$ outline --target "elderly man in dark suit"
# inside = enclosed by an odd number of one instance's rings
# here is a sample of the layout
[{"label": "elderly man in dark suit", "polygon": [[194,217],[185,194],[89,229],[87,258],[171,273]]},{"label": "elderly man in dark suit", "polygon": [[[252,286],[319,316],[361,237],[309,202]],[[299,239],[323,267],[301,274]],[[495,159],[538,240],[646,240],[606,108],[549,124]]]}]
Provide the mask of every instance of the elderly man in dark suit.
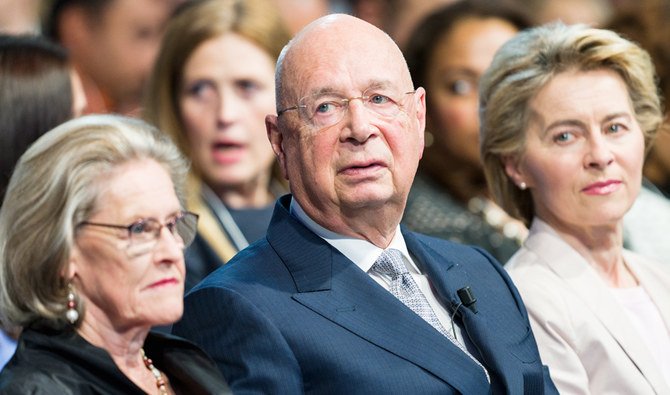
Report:
[{"label": "elderly man in dark suit", "polygon": [[266,118],[269,139],[293,193],[278,200],[266,238],[243,250],[229,263],[194,288],[186,297],[185,315],[174,331],[195,341],[213,356],[235,392],[278,394],[317,393],[384,394],[486,394],[491,393],[536,394],[557,392],[540,360],[523,302],[502,267],[486,252],[409,232],[399,226],[406,200],[424,146],[425,90],[414,86],[400,50],[385,33],[365,22],[347,15],[329,15],[314,22],[297,35],[284,50],[277,65],[277,114]]}]

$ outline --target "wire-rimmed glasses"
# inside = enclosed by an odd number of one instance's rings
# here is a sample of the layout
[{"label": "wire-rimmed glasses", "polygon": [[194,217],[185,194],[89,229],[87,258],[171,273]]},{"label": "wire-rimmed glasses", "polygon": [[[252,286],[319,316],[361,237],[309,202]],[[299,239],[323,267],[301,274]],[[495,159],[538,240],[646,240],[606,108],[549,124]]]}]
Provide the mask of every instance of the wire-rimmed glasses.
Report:
[{"label": "wire-rimmed glasses", "polygon": [[298,110],[300,117],[306,122],[318,129],[322,129],[339,123],[343,118],[348,109],[350,103],[354,100],[360,99],[366,109],[379,116],[386,119],[391,119],[396,117],[401,111],[403,107],[401,101],[408,95],[416,93],[416,91],[405,92],[399,97],[382,89],[377,89],[373,88],[363,92],[361,96],[353,97],[348,98],[340,94],[332,92],[327,92],[306,96],[299,100],[298,104],[294,106],[285,108],[278,111],[278,116],[282,116],[286,111]]},{"label": "wire-rimmed glasses", "polygon": [[163,227],[166,227],[183,249],[187,247],[194,241],[197,230],[198,215],[194,213],[186,211],[182,211],[164,224],[153,218],[142,219],[129,225],[122,225],[101,223],[85,221],[79,223],[77,226],[95,226],[126,230],[128,233],[128,237],[131,246],[145,246],[154,245],[160,237]]}]

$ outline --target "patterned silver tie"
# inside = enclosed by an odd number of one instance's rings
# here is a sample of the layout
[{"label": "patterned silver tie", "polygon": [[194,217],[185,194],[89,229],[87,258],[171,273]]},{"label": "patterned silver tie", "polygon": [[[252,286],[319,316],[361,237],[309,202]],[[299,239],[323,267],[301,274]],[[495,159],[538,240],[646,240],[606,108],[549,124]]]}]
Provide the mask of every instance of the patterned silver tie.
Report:
[{"label": "patterned silver tie", "polygon": [[473,357],[461,343],[457,341],[450,331],[447,331],[440,322],[424,295],[404,264],[401,251],[395,249],[386,249],[372,266],[371,270],[391,278],[390,292],[399,300],[442,334],[469,356],[473,361],[483,369],[490,383],[490,379],[488,373],[484,367],[477,359]]}]

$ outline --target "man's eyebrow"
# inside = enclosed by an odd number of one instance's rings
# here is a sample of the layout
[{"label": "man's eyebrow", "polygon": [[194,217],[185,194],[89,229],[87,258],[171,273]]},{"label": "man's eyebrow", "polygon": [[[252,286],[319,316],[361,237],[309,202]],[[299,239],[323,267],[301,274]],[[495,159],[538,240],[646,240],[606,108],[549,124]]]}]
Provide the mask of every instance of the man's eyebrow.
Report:
[{"label": "man's eyebrow", "polygon": [[[312,96],[319,96],[327,94],[333,94],[343,95],[342,91],[331,86],[325,86],[315,89],[311,90],[306,94],[301,97]],[[384,80],[370,80],[361,91],[361,93],[367,91],[371,89],[387,89],[394,85],[390,81]]]},{"label": "man's eyebrow", "polygon": [[322,87],[311,91],[305,96],[321,96],[325,94],[334,94],[332,93],[340,94],[337,90],[333,88],[328,86],[329,87]]}]

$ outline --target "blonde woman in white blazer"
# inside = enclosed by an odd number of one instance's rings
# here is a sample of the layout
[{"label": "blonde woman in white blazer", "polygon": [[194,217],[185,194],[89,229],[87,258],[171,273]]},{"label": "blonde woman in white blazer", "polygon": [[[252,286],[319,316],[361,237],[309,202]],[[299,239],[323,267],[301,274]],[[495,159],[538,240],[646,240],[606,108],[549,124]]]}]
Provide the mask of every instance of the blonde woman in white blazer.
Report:
[{"label": "blonde woman in white blazer", "polygon": [[[641,336],[649,329],[636,327],[643,322],[631,316],[616,295],[635,294],[635,288],[612,289],[586,259],[545,222],[536,219],[531,227],[531,234],[522,248],[506,266],[510,272],[525,301],[544,362],[550,367],[552,378],[563,394],[600,394],[609,393],[632,394],[670,394],[668,383],[664,382],[663,371],[651,352],[653,336]],[[624,260],[641,287],[656,306],[667,330],[670,325],[670,275],[667,268],[624,249]],[[670,368],[667,364],[670,354],[666,354],[665,370]]]},{"label": "blonde woman in white blazer", "polygon": [[530,225],[530,233],[523,246],[506,266],[524,299],[542,358],[560,392],[564,394],[670,394],[670,267],[646,259],[623,248],[623,218],[640,192],[644,155],[661,124],[662,112],[655,84],[653,67],[647,53],[636,45],[612,32],[579,25],[569,26],[556,24],[535,28],[521,33],[503,46],[482,79],[480,90],[482,126],[481,150],[488,182],[495,199],[511,214]]}]

